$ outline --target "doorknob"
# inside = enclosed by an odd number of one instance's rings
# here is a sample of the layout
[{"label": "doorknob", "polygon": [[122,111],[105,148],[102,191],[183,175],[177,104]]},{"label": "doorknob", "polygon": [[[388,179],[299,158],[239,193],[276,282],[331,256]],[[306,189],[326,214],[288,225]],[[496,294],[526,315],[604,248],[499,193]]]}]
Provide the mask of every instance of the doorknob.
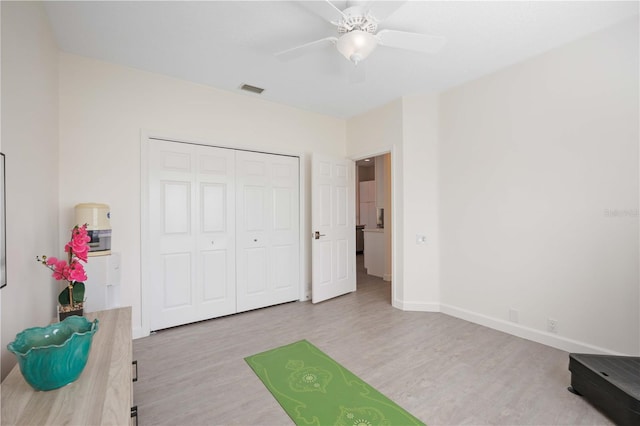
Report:
[{"label": "doorknob", "polygon": [[313,235],[315,239],[320,239],[321,236],[326,236],[326,234],[320,234],[320,232],[319,231],[315,231],[314,235]]}]

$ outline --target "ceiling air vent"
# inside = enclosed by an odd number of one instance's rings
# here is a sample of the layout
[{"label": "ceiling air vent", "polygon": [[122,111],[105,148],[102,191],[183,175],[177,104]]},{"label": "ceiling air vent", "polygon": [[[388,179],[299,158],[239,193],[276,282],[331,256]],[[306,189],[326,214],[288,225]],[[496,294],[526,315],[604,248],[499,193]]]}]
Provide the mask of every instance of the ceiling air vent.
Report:
[{"label": "ceiling air vent", "polygon": [[262,88],[246,84],[244,84],[239,88],[242,90],[250,92],[257,94],[260,94],[265,90]]}]

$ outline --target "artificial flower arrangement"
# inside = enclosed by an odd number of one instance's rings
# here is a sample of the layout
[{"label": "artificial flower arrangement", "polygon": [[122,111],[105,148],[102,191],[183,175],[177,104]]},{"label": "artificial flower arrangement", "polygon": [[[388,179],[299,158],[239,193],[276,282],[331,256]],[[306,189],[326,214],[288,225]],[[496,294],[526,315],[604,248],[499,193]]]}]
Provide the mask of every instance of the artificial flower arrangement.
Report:
[{"label": "artificial flower arrangement", "polygon": [[88,243],[92,239],[88,236],[87,229],[87,224],[80,226],[76,225],[71,232],[71,239],[65,246],[65,251],[68,255],[68,260],[59,259],[55,257],[51,257],[43,256],[35,259],[54,272],[51,276],[57,280],[67,282],[66,288],[59,295],[58,300],[60,304],[59,309],[62,319],[65,315],[61,314],[82,310],[83,306],[85,290],[84,280],[86,282],[87,276],[82,262],[87,262],[89,247]]}]

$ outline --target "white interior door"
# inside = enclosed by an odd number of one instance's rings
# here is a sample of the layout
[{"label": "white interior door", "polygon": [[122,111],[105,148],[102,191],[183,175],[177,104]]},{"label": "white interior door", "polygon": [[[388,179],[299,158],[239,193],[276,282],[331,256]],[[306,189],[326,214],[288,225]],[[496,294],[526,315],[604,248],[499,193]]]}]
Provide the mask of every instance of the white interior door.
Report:
[{"label": "white interior door", "polygon": [[152,140],[149,155],[149,185],[150,273],[152,288],[150,328],[155,330],[234,313],[236,309],[235,278],[235,218],[234,214],[235,196],[235,154],[233,150],[163,141]]},{"label": "white interior door", "polygon": [[312,160],[312,302],[316,303],[356,290],[355,247],[355,162],[345,159],[335,159],[314,154]]},{"label": "white interior door", "polygon": [[237,271],[237,308],[239,312],[300,299],[299,270],[299,162],[297,157],[238,151],[236,155],[236,177],[237,199],[236,203]]}]

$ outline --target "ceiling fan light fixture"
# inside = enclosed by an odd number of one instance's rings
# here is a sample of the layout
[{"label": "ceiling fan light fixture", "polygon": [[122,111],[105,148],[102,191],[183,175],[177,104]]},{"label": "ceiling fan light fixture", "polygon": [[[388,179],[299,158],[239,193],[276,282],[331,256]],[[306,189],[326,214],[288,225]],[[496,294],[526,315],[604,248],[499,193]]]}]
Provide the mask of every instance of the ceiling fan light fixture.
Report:
[{"label": "ceiling fan light fixture", "polygon": [[354,30],[341,36],[338,40],[336,44],[337,49],[343,56],[357,65],[357,63],[367,58],[371,54],[378,44],[378,41],[375,36],[368,32],[358,30]]}]

